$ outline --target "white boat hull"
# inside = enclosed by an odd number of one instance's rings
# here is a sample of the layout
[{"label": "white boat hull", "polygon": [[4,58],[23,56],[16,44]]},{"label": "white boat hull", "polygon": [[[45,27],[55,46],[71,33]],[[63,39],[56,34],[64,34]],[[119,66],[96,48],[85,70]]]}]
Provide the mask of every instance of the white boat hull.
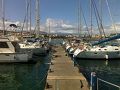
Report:
[{"label": "white boat hull", "polygon": [[77,58],[90,59],[116,59],[120,58],[120,52],[111,52],[113,51],[109,52],[95,52],[87,51],[83,51],[81,52],[76,55],[73,56]]},{"label": "white boat hull", "polygon": [[98,46],[94,47],[88,48],[81,50],[78,48],[74,53],[73,57],[79,58],[90,59],[116,59],[120,58],[120,47],[116,46],[111,46],[99,47]]},{"label": "white boat hull", "polygon": [[0,54],[0,62],[5,62],[3,63],[8,62],[6,63],[13,62],[30,62],[28,61],[32,59],[32,55],[29,53],[30,54],[25,53],[27,54],[23,53],[16,53],[18,54],[14,53],[6,53],[4,54]]}]

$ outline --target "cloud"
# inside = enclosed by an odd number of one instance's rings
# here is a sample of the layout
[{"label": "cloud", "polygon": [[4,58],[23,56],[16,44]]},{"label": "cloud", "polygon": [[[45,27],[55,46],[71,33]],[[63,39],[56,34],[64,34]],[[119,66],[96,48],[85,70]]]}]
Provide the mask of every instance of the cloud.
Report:
[{"label": "cloud", "polygon": [[72,25],[64,24],[64,22],[61,26],[63,27],[61,28],[73,28],[73,26]]},{"label": "cloud", "polygon": [[46,21],[46,25],[47,27],[51,26],[49,27],[55,27],[53,28],[57,27],[60,27],[63,22],[63,20],[56,20],[51,18],[47,18]]},{"label": "cloud", "polygon": [[114,33],[120,33],[120,23],[118,23],[120,22],[116,23],[113,25],[108,25],[104,26],[105,32],[109,34]]},{"label": "cloud", "polygon": [[[10,24],[15,24],[15,25],[19,27],[15,30],[20,31],[22,30],[22,27],[25,32],[26,28],[26,23],[25,25],[24,23],[17,21],[5,21],[5,30],[11,31],[15,29],[16,28],[10,27]],[[0,30],[4,29],[3,28],[3,22],[4,21],[0,20]],[[34,30],[34,27],[31,27],[32,30]],[[29,25],[30,27],[30,23],[28,23],[28,27]],[[24,27],[23,28],[23,24],[24,24]],[[29,27],[28,28],[29,31]]]},{"label": "cloud", "polygon": [[[49,26],[50,28],[50,33],[76,33],[77,31],[76,30],[76,26],[73,24],[71,24],[67,21],[63,21],[65,20],[59,19],[47,18],[45,23],[42,23],[40,26],[40,31],[47,32],[49,32]],[[23,28],[23,23],[18,21],[12,22],[14,21],[5,21],[5,24],[6,30],[10,30],[9,31],[14,29],[8,25],[13,24],[14,24],[20,27],[16,29],[19,31],[23,30],[22,29],[22,26],[24,31],[26,30],[26,25],[25,23]],[[2,26],[2,22],[0,19],[0,29],[2,30],[3,29]],[[35,30],[34,26],[33,28],[32,26],[32,30]],[[30,24],[31,23],[28,23],[28,27]],[[28,29],[29,31],[29,28]]]},{"label": "cloud", "polygon": [[61,19],[57,19],[47,18],[46,21],[46,26],[49,30],[49,26],[52,33],[59,33],[57,32],[64,33],[73,33],[74,30],[75,32],[75,25],[71,24],[68,22]]}]

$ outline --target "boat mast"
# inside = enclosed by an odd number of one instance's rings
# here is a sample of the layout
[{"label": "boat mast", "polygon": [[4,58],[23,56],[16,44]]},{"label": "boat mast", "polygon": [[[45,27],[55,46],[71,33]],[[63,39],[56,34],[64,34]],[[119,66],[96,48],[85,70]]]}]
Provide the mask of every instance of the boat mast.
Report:
[{"label": "boat mast", "polygon": [[90,0],[90,29],[91,33],[90,33],[92,37],[93,33],[93,31],[92,28],[93,30],[92,24],[93,26],[92,21],[92,16],[93,18],[92,11],[92,1]]},{"label": "boat mast", "polygon": [[2,0],[2,10],[1,8],[2,12],[2,25],[3,35],[5,35],[5,5],[4,1],[6,0]]},{"label": "boat mast", "polygon": [[[31,36],[31,1],[31,0],[26,0],[26,30],[28,33],[29,31]],[[29,21],[29,25],[28,23]]]},{"label": "boat mast", "polygon": [[39,4],[40,6],[39,0],[36,0],[36,7],[35,11],[36,15],[36,31],[35,29],[36,33],[35,31],[36,35],[36,39],[37,38],[39,37],[40,25],[40,21],[39,8]]},{"label": "boat mast", "polygon": [[48,34],[49,32],[49,38],[50,36],[50,19],[49,22],[49,29]]},{"label": "boat mast", "polygon": [[80,37],[80,0],[78,0],[78,37]]},{"label": "boat mast", "polygon": [[103,19],[102,14],[103,1],[101,0],[99,0],[99,12],[100,24],[100,30],[101,30],[103,35],[104,35],[105,38],[106,36],[103,26],[103,22],[102,17]]},{"label": "boat mast", "polygon": [[26,31],[28,31],[28,9],[29,7],[28,0],[26,0]]},{"label": "boat mast", "polygon": [[51,37],[50,32],[51,34],[50,29],[50,19],[49,22],[49,32],[48,30],[49,36],[49,42],[51,42]]},{"label": "boat mast", "polygon": [[31,30],[31,0],[29,2],[30,6],[29,4],[30,8],[29,6],[30,11],[29,9],[30,18],[29,16],[30,22],[30,28],[29,29],[30,33],[30,37],[32,35]]}]

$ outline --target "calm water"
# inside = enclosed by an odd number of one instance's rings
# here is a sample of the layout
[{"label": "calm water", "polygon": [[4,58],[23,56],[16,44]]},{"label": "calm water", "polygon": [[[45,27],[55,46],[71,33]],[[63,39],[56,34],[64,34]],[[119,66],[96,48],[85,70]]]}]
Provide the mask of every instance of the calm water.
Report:
[{"label": "calm water", "polygon": [[[51,54],[48,55],[44,57],[39,57],[35,59],[37,59],[37,63],[35,64],[0,64],[0,90],[44,90],[45,83],[46,77],[46,73],[48,69],[49,66],[46,64],[50,61],[51,57]],[[111,61],[105,62],[107,61],[93,60],[84,60],[76,59],[76,61],[79,65],[80,70],[86,77],[89,82],[90,80],[90,73],[92,72],[96,72],[96,76],[102,79],[106,80],[115,84],[120,85],[120,61]],[[118,90],[118,89],[107,85],[104,83],[100,83],[99,81],[99,90]],[[52,44],[55,45],[59,45],[62,40],[58,39],[56,40],[52,40]]]},{"label": "calm water", "polygon": [[[51,58],[51,53],[50,53],[46,56],[40,57],[36,57],[33,59],[37,59],[37,63],[35,64],[0,64],[0,90],[44,90],[46,78],[47,71],[49,67],[50,66],[46,63],[50,62]],[[51,44],[54,45],[59,45],[61,41],[60,39],[56,40],[52,40]]]},{"label": "calm water", "polygon": [[[91,72],[95,72],[97,77],[107,81],[115,84],[120,86],[120,60],[110,61],[92,60],[84,60],[76,59],[76,61],[79,65],[80,71],[82,72],[89,82],[90,82],[90,80]],[[120,89],[116,88],[104,83],[101,83],[99,80],[98,84],[99,82],[99,90],[118,90]]]},{"label": "calm water", "polygon": [[0,90],[44,90],[45,81],[46,77],[45,78],[48,67],[48,65],[46,63],[50,61],[50,55],[45,56],[47,57],[39,57],[37,58],[38,62],[35,64],[0,64]]}]

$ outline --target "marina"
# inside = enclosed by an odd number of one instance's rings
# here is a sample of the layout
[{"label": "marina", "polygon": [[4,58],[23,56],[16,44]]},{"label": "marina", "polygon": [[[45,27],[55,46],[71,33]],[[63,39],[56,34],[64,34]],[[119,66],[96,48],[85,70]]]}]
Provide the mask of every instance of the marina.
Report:
[{"label": "marina", "polygon": [[11,0],[13,1],[5,0],[0,0],[0,90],[120,90],[120,22],[119,18],[120,16],[120,0],[58,0]]},{"label": "marina", "polygon": [[[74,86],[78,86],[76,87],[81,88],[81,86],[80,81],[77,79],[87,80],[88,83],[87,84],[89,84],[91,80],[91,72],[95,72],[98,78],[102,79],[106,81],[110,82],[119,86],[120,84],[119,78],[120,74],[120,62],[119,60],[115,61],[93,60],[86,60],[78,59],[74,60],[77,62],[72,61],[73,59],[69,56],[65,54],[67,53],[63,48],[60,44],[63,41],[58,39],[53,39],[52,42],[55,45],[56,49],[62,48],[63,49],[59,50],[63,53],[58,56],[59,52],[55,52],[54,54],[50,53],[45,57],[43,55],[33,59],[35,59],[38,61],[34,64],[22,64],[18,63],[8,64],[0,64],[0,89],[3,90],[12,90],[14,89],[19,90],[17,89],[22,90],[30,89],[32,90],[53,90],[53,89],[55,85],[55,79],[59,80],[58,85],[59,90],[61,85],[63,86],[61,87],[69,88],[68,85],[70,83],[71,87],[76,82],[73,82],[77,80],[76,84],[77,83],[79,83],[79,85],[77,84]],[[99,90],[110,90],[107,88],[111,88],[111,90],[118,90],[118,88],[116,88],[110,85],[103,83],[99,82]],[[56,64],[55,66],[55,63],[60,63],[54,60],[61,60],[63,65],[64,64],[68,65],[67,66],[61,65],[64,71],[61,71],[60,65]],[[69,78],[69,82],[68,81],[66,87],[66,83],[59,83],[61,82],[65,81],[64,80],[68,80]],[[70,72],[73,74],[71,75],[73,76],[68,75],[67,72]],[[47,81],[49,86],[48,87],[50,88],[47,89],[46,86],[47,82],[46,84]],[[66,59],[60,59],[61,57],[60,55],[64,55],[62,56]],[[59,74],[63,74],[61,77],[57,76]],[[51,66],[51,74],[48,70],[50,69]],[[65,72],[67,76],[63,76],[64,74]],[[76,66],[76,62],[78,63],[77,68]],[[56,66],[57,65],[57,68],[53,68]],[[52,63],[49,62],[52,62],[53,65],[50,65]],[[57,72],[55,76],[55,74],[56,70]],[[58,73],[60,71],[63,73]],[[67,70],[64,68],[67,67]],[[68,69],[72,69],[69,71],[68,70]],[[73,73],[71,72],[73,71],[75,72]],[[84,90],[85,87],[82,88]],[[66,62],[68,63],[66,64],[65,62]],[[60,79],[65,79],[63,80]],[[57,44],[57,48],[56,46]],[[66,60],[64,61],[62,60]],[[50,66],[49,68],[49,64]],[[80,69],[80,73],[79,71]],[[48,78],[47,76],[48,74]],[[61,89],[63,90],[63,88]],[[78,76],[75,76],[76,75]],[[51,77],[52,76],[54,77]]]}]

